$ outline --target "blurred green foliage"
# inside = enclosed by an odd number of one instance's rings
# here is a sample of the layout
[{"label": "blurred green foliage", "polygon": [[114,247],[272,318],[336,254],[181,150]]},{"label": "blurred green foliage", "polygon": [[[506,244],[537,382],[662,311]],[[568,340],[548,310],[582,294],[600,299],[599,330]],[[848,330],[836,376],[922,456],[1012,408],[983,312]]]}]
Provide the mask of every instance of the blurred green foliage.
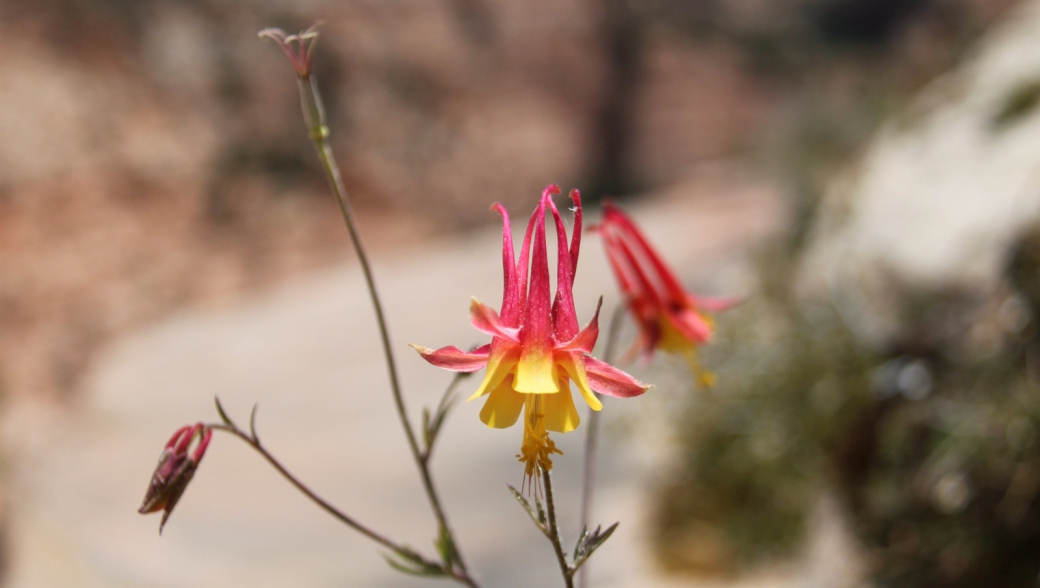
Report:
[{"label": "blurred green foliage", "polygon": [[[692,401],[677,422],[684,448],[676,475],[662,492],[656,519],[656,545],[667,568],[726,574],[764,559],[789,556],[800,546],[805,533],[806,515],[822,489],[821,473],[828,470],[835,445],[840,443],[849,423],[870,403],[869,374],[877,361],[869,351],[858,347],[832,308],[816,305],[801,309],[791,305],[785,296],[771,296],[768,289],[721,319],[719,343],[708,351],[707,360],[719,373],[717,387],[691,395]],[[712,545],[701,545],[704,536],[712,537]]]},{"label": "blurred green foliage", "polygon": [[794,555],[803,543],[810,511],[825,491],[838,497],[845,507],[852,530],[865,549],[874,585],[888,588],[1035,587],[1040,569],[1040,449],[1035,441],[1040,418],[1040,334],[1035,317],[1040,315],[1035,285],[1040,275],[1040,227],[1019,238],[1009,256],[1005,282],[987,290],[954,289],[926,290],[908,284],[892,284],[898,293],[899,327],[882,345],[866,343],[852,334],[840,302],[796,301],[784,287],[784,264],[765,263],[760,293],[720,322],[720,342],[707,357],[719,372],[719,387],[695,396],[677,422],[684,449],[671,482],[662,488],[656,516],[658,552],[667,568],[730,574],[757,562]]}]

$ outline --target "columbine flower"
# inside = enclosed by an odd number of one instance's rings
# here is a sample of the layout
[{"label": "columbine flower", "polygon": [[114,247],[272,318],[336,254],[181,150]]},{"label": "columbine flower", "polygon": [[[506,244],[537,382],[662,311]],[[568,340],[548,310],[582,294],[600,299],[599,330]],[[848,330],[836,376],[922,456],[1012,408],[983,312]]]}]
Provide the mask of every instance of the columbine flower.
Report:
[{"label": "columbine flower", "polygon": [[[212,431],[201,423],[191,426],[184,426],[174,433],[164,448],[152,477],[139,513],[146,514],[163,510],[163,515],[159,530],[160,534],[170,514],[192,478],[199,463],[204,455],[212,435]],[[190,445],[196,438],[200,440],[189,455]]]},{"label": "columbine flower", "polygon": [[[561,191],[552,184],[545,191],[529,222],[518,261],[514,261],[513,244],[508,213],[500,203],[491,207],[502,216],[504,289],[500,314],[473,298],[470,308],[471,322],[475,328],[493,336],[491,343],[467,353],[453,346],[435,350],[414,346],[427,361],[436,366],[458,372],[472,372],[487,367],[483,382],[470,400],[489,395],[480,413],[481,420],[491,428],[505,428],[513,425],[524,410],[524,438],[518,459],[525,464],[525,477],[529,479],[552,468],[550,454],[559,452],[548,436],[549,431],[565,433],[576,429],[580,420],[571,395],[570,382],[574,382],[582,396],[594,411],[603,407],[594,392],[616,397],[637,397],[649,388],[622,371],[589,355],[598,337],[598,310],[585,329],[580,329],[575,309],[572,290],[580,246],[582,210],[578,190],[570,192],[575,212],[573,235],[569,248],[563,221],[551,197]],[[551,210],[555,223],[558,246],[557,293],[551,300],[545,224],[546,207]],[[530,282],[528,286],[528,261],[530,257]]]},{"label": "columbine flower", "polygon": [[712,386],[715,376],[701,367],[697,355],[697,346],[709,342],[713,336],[714,322],[704,311],[718,312],[733,306],[738,300],[704,298],[687,293],[671,270],[663,261],[632,220],[609,202],[604,205],[602,223],[594,229],[600,234],[608,258],[630,312],[639,326],[640,335],[632,351],[642,351],[647,357],[656,349],[682,355],[688,362],[701,386]]},{"label": "columbine flower", "polygon": [[312,54],[319,34],[317,30],[317,23],[306,30],[294,35],[288,35],[282,30],[278,28],[268,28],[259,32],[257,36],[275,41],[289,60],[297,74],[301,78],[308,78],[311,72]]}]

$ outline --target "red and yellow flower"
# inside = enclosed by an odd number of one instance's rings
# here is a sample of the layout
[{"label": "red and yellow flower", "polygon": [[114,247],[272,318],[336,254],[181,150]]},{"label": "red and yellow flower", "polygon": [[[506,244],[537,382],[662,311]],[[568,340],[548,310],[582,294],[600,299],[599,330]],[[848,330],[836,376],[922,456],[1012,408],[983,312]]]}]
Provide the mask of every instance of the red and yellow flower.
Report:
[{"label": "red and yellow flower", "polygon": [[[598,336],[598,310],[584,330],[580,328],[575,310],[572,288],[580,249],[582,214],[580,195],[576,189],[570,193],[575,215],[573,233],[569,247],[563,220],[551,197],[560,190],[553,184],[546,189],[528,224],[518,260],[514,260],[513,243],[508,213],[499,202],[491,207],[502,216],[504,289],[500,313],[473,298],[470,307],[471,324],[477,329],[492,336],[491,343],[467,353],[451,345],[436,350],[414,346],[427,361],[436,366],[458,372],[472,372],[487,367],[482,384],[469,400],[488,395],[479,417],[491,428],[512,427],[524,410],[524,439],[519,457],[529,478],[551,468],[550,454],[558,451],[548,436],[549,431],[564,433],[574,430],[581,422],[572,398],[570,386],[572,381],[593,411],[603,407],[595,393],[624,398],[640,395],[649,388],[621,370],[590,356]],[[556,295],[551,298],[545,222],[547,208],[552,212],[558,242]],[[530,259],[530,284],[527,276]]]},{"label": "red and yellow flower", "polygon": [[697,346],[710,342],[714,332],[714,322],[707,312],[719,312],[736,304],[736,298],[705,298],[688,293],[632,220],[609,202],[604,205],[602,222],[596,228],[603,242],[608,259],[630,312],[639,327],[640,334],[632,351],[642,351],[647,357],[656,349],[682,355],[688,362],[701,386],[711,386],[715,380],[714,374],[702,368],[697,355]]}]

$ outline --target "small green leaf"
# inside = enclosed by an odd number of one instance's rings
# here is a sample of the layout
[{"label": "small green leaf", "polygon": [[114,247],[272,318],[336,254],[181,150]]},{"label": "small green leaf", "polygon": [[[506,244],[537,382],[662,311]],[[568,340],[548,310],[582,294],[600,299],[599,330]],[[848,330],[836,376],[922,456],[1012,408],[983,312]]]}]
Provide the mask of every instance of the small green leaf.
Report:
[{"label": "small green leaf", "polygon": [[388,555],[384,555],[384,558],[389,565],[396,570],[409,575],[424,577],[442,577],[447,575],[443,569],[439,567],[426,564],[415,564],[404,561],[399,561]]},{"label": "small green leaf", "polygon": [[548,529],[547,515],[537,495],[535,495],[535,505],[537,513],[537,521],[543,529]]},{"label": "small green leaf", "polygon": [[215,403],[218,414],[225,425],[233,428],[237,428],[232,421],[227,415],[223,408],[218,396],[215,396]]},{"label": "small green leaf", "polygon": [[[574,549],[572,559],[577,560],[580,554],[583,543],[586,539],[588,537],[587,526],[583,526],[581,533],[580,533]],[[598,526],[595,532],[598,532],[599,528]]]},{"label": "small green leaf", "polygon": [[383,556],[389,565],[400,572],[412,575],[426,577],[442,577],[448,575],[448,572],[440,565],[427,561],[420,555],[407,547],[403,547],[394,552]]},{"label": "small green leaf", "polygon": [[599,525],[591,534],[587,534],[579,543],[576,547],[575,551],[576,555],[572,567],[575,571],[611,536],[616,529],[619,523],[615,523],[601,533]]},{"label": "small green leaf", "polygon": [[445,527],[441,527],[439,533],[438,539],[434,542],[438,552],[441,556],[445,569],[454,569],[454,564],[459,558],[457,550],[451,536]]},{"label": "small green leaf", "polygon": [[[548,533],[546,526],[539,520],[540,516],[531,506],[529,502],[524,498],[520,492],[510,485],[507,486],[515,499],[525,510],[529,515],[531,519],[535,524],[544,534]],[[539,512],[541,512],[541,508],[539,504]]]}]

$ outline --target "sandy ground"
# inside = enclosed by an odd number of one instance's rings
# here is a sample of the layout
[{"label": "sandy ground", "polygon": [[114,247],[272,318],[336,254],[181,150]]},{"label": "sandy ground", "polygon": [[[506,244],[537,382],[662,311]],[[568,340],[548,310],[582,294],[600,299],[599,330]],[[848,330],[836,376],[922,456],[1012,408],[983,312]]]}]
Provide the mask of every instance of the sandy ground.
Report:
[{"label": "sandy ground", "polygon": [[[429,585],[389,570],[376,546],[333,521],[294,491],[242,443],[219,433],[162,537],[156,534],[159,518],[135,513],[163,441],[180,425],[198,420],[217,421],[212,398],[218,394],[233,417],[244,424],[254,402],[259,402],[258,429],[265,444],[314,489],[366,523],[429,553],[434,526],[393,410],[373,317],[356,263],[304,278],[235,305],[191,310],[124,339],[109,349],[90,375],[86,392],[72,408],[20,403],[7,409],[3,433],[9,449],[7,498],[12,565],[9,585],[19,588],[66,586],[84,587],[335,586],[398,587]],[[521,429],[489,430],[478,421],[479,401],[457,406],[436,449],[434,472],[466,558],[486,585],[508,587],[561,585],[550,548],[506,491],[506,484],[519,484],[522,470],[513,457],[519,446]],[[467,346],[485,339],[467,324],[467,304],[471,294],[497,306],[501,295],[500,233],[491,229],[429,243],[420,249],[377,257],[377,276],[385,301],[411,414],[436,402],[450,375],[425,364],[406,344]],[[720,198],[687,200],[664,197],[633,211],[691,285],[713,293],[740,286],[749,247],[776,225],[777,205],[761,191],[747,190]],[[637,423],[631,436],[606,442],[594,519],[604,522],[623,521],[617,533],[593,559],[593,586],[639,588],[690,585],[656,575],[644,541],[645,490],[663,456],[659,420],[637,400],[606,403],[607,425],[621,417]],[[786,571],[740,582],[750,586],[834,586],[833,578],[849,575],[847,541],[828,514],[805,561]],[[580,319],[587,322],[601,293],[608,311],[617,301],[599,244],[590,236],[583,251],[576,292]],[[576,536],[581,434],[558,436],[563,452],[555,470],[563,531],[570,544]],[[656,389],[655,406],[666,405],[668,390]],[[523,221],[527,211],[514,211],[515,220]]]}]

